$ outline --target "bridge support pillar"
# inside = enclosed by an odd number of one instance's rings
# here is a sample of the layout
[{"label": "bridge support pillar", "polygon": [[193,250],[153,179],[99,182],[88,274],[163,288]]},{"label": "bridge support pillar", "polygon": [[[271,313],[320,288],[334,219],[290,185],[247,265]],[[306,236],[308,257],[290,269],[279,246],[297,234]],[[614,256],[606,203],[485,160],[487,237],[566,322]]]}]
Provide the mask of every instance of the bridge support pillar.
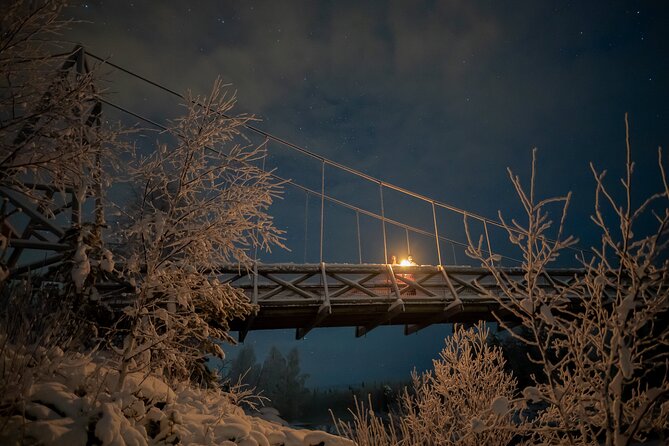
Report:
[{"label": "bridge support pillar", "polygon": [[316,316],[307,326],[303,327],[297,328],[296,333],[296,340],[300,340],[304,338],[312,329],[316,327],[331,314],[331,307],[329,303],[323,303],[319,308],[318,312]]},{"label": "bridge support pillar", "polygon": [[456,299],[444,308],[443,312],[428,318],[423,322],[417,324],[405,325],[404,332],[405,335],[409,335],[417,332],[433,324],[445,322],[457,314],[463,311],[463,304],[460,299]]},{"label": "bridge support pillar", "polygon": [[320,270],[324,296],[324,300],[319,308],[316,316],[307,326],[298,328],[296,331],[296,340],[299,340],[305,337],[307,333],[320,324],[325,318],[331,314],[330,296],[325,262],[320,262]]},{"label": "bridge support pillar", "polygon": [[[252,283],[253,289],[251,299],[252,304],[257,305],[258,303],[258,264],[257,260],[253,263]],[[243,326],[240,330],[238,334],[238,342],[243,343],[253,323],[256,316],[254,313],[245,320]]]},{"label": "bridge support pillar", "polygon": [[405,309],[403,300],[398,298],[397,300],[390,305],[387,312],[384,316],[373,323],[366,326],[360,326],[356,327],[356,332],[355,336],[359,337],[363,336],[368,333],[375,328],[381,325],[385,324],[389,322],[398,314],[405,311]]}]

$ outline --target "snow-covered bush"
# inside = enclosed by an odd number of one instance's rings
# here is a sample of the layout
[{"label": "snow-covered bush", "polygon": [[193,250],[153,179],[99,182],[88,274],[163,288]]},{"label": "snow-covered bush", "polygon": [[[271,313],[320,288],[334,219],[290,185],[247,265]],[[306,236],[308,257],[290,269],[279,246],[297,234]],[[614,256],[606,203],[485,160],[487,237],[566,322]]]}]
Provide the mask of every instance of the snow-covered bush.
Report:
[{"label": "snow-covered bush", "polygon": [[[126,388],[126,378],[134,373],[159,374],[174,382],[189,380],[204,382],[209,376],[203,360],[207,355],[224,356],[217,342],[231,339],[227,333],[229,320],[256,311],[242,292],[217,279],[217,268],[224,263],[238,263],[247,268],[251,262],[249,251],[281,244],[281,231],[275,228],[267,211],[281,186],[257,165],[265,148],[239,144],[240,130],[252,116],[227,116],[236,100],[222,92],[218,80],[208,98],[187,98],[185,116],[170,123],[169,130],[161,134],[163,142],[147,156],[118,143],[119,132],[100,120],[100,104],[92,73],[80,52],[68,53],[55,37],[70,22],[59,18],[66,2],[59,0],[15,1],[3,9],[0,25],[0,188],[21,194],[39,214],[71,227],[58,241],[70,247],[61,252],[64,260],[30,280],[42,283],[21,297],[35,307],[52,301],[61,303],[61,335],[74,336],[77,330],[63,330],[72,323],[91,330],[79,339],[80,348],[107,348],[115,354],[119,390]],[[116,184],[125,179],[140,192],[140,205],[133,208],[126,202],[115,203],[124,224],[113,233],[121,248],[112,254],[102,231],[107,203],[102,200],[111,174]],[[11,298],[15,287],[7,282],[9,268],[17,261],[7,238],[30,234],[31,226],[16,232],[8,219],[24,210],[3,200],[0,215],[3,236],[0,240],[0,290]],[[105,300],[112,294],[115,301],[123,300],[119,289],[124,282],[136,288],[126,293],[128,304],[119,320]],[[85,223],[80,205],[94,198],[95,223]],[[103,296],[97,285],[101,282],[120,285]],[[120,175],[116,156],[124,156],[123,179]],[[36,326],[29,321],[22,326],[29,331]]]},{"label": "snow-covered bush", "polygon": [[49,304],[48,300],[41,297],[35,298],[37,294],[44,294],[44,290],[34,290],[28,280],[3,286],[0,290],[0,425],[23,404],[25,395],[34,382],[34,371],[48,368],[62,356],[63,349],[68,347],[77,328],[73,326],[69,309]]},{"label": "snow-covered bush", "polygon": [[[505,224],[511,241],[523,255],[524,280],[521,285],[511,281],[480,246],[470,238],[469,254],[478,259],[494,275],[503,295],[490,294],[527,329],[525,336],[509,331],[538,353],[529,359],[542,367],[544,376],[536,376],[536,385],[525,388],[522,393],[528,402],[541,403],[546,407],[534,421],[526,437],[529,443],[627,445],[666,435],[669,424],[669,387],[667,354],[669,341],[669,327],[666,323],[669,307],[669,250],[669,189],[659,150],[659,161],[662,190],[636,205],[632,198],[633,163],[628,141],[626,175],[622,180],[623,199],[620,203],[604,181],[604,174],[592,169],[597,184],[593,221],[601,232],[601,247],[593,248],[591,258],[581,259],[586,274],[577,276],[569,283],[550,283],[546,278],[546,268],[575,241],[563,235],[563,225],[571,195],[538,201],[534,192],[534,159],[529,194],[525,192],[518,177],[509,172],[527,215],[527,224]],[[546,206],[556,202],[562,203],[561,220],[553,240],[549,239],[551,225]],[[639,223],[650,216],[656,225],[653,231]]]},{"label": "snow-covered bush", "polygon": [[468,330],[456,325],[453,335],[447,339],[438,359],[433,361],[433,370],[420,375],[413,373],[413,394],[406,391],[403,398],[404,415],[403,420],[414,441],[427,445],[457,444],[466,445],[507,445],[513,434],[508,428],[513,410],[512,403],[516,389],[516,381],[511,374],[505,371],[505,360],[500,348],[491,346],[486,342],[490,331],[482,322],[474,328]]},{"label": "snow-covered bush", "polygon": [[357,402],[355,411],[351,411],[355,423],[338,422],[338,428],[342,434],[354,440],[361,446],[404,445],[507,445],[521,421],[513,422],[512,417],[516,412],[516,380],[504,369],[505,363],[500,347],[491,347],[487,340],[490,330],[481,322],[475,327],[467,329],[457,325],[452,336],[445,340],[446,344],[433,364],[433,370],[421,374],[413,373],[413,389],[403,391],[400,413],[387,423],[369,407]]},{"label": "snow-covered bush", "polygon": [[117,328],[116,343],[113,347],[120,357],[120,382],[132,371],[159,372],[177,380],[204,378],[203,358],[207,355],[223,356],[217,340],[234,341],[227,333],[229,319],[246,317],[255,310],[242,291],[216,279],[217,269],[228,262],[250,267],[252,260],[249,253],[256,248],[269,249],[273,245],[281,245],[281,231],[274,226],[267,210],[280,191],[280,184],[256,164],[264,155],[264,148],[238,144],[241,129],[251,116],[229,116],[236,99],[222,92],[220,81],[216,81],[208,98],[187,98],[184,116],[172,122],[162,137],[167,140],[146,156],[137,152],[128,163],[129,182],[138,192],[138,207],[117,206],[123,217],[119,240],[123,247],[124,274],[136,287],[136,295],[124,310],[125,316]]}]

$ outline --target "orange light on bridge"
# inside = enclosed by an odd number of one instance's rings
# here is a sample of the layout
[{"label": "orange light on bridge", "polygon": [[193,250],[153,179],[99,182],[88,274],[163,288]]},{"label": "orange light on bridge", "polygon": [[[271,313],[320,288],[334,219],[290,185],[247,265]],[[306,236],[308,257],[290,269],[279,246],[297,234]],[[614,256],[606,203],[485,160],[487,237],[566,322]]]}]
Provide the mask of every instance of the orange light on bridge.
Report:
[{"label": "orange light on bridge", "polygon": [[400,266],[411,266],[412,264],[413,263],[406,259],[402,259],[400,263]]}]

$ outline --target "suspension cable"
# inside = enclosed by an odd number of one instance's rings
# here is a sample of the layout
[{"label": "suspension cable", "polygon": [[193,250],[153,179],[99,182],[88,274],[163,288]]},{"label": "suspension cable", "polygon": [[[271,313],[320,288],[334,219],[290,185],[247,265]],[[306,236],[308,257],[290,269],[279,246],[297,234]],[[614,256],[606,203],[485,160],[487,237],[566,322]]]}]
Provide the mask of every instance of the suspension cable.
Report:
[{"label": "suspension cable", "polygon": [[[455,206],[431,198],[422,194],[415,192],[394,184],[386,182],[378,178],[325,157],[250,124],[246,123],[242,126],[255,133],[309,157],[316,159],[326,164],[387,188],[433,204],[447,210],[471,217],[478,220],[515,233],[522,233],[522,231],[513,227],[505,227],[501,222],[488,218],[476,213],[469,212]],[[189,101],[194,104],[202,106],[199,102],[189,99],[174,90],[147,78],[97,55],[87,51],[85,54],[101,62],[160,89],[185,101]],[[566,248],[578,252],[583,250],[581,248],[570,246]],[[232,117],[221,112],[221,116],[228,118]],[[552,242],[556,241],[546,237],[545,240]]]},{"label": "suspension cable", "polygon": [[[257,228],[255,228],[254,231],[256,240],[254,240],[254,261],[257,265],[258,242],[258,232],[259,232]],[[265,171],[266,164],[267,152],[265,152],[263,156],[262,163],[262,170]]]},{"label": "suspension cable", "polygon": [[361,243],[360,222],[359,215],[359,211],[355,212],[356,217],[357,237],[358,248],[359,264],[362,264],[362,256]]},{"label": "suspension cable", "polygon": [[324,234],[324,208],[325,186],[325,162],[323,162],[321,166],[321,198],[320,221],[320,263],[323,263],[323,246],[324,242],[323,238]]},{"label": "suspension cable", "polygon": [[405,228],[406,238],[407,252],[407,256],[410,256],[411,254],[410,241],[409,236],[409,232],[408,228]]},{"label": "suspension cable", "polygon": [[442,265],[442,262],[440,246],[439,240],[438,229],[436,213],[436,210],[434,202],[431,203],[433,217],[435,240],[436,246],[439,265]]},{"label": "suspension cable", "polygon": [[[364,209],[349,203],[311,189],[292,180],[284,178],[274,173],[269,172],[269,176],[277,181],[281,184],[287,184],[299,189],[306,193],[322,198],[337,205],[360,213],[383,222],[384,234],[385,237],[385,223],[401,228],[407,228],[412,232],[430,237],[436,235],[418,228],[386,217]],[[167,127],[105,99],[100,99],[100,101],[109,106],[154,126],[159,129],[165,131],[169,130]],[[450,243],[453,247],[456,245],[467,248],[467,244],[442,236],[438,236],[439,239]],[[205,149],[226,157],[227,155],[213,148],[207,147]],[[501,256],[517,263],[522,263],[522,261],[508,256]],[[383,195],[381,189],[381,196]]]},{"label": "suspension cable", "polygon": [[491,246],[490,238],[489,236],[487,223],[485,221],[483,222],[484,226],[484,231],[486,238],[487,243],[488,251],[489,256],[493,257],[493,254]]},{"label": "suspension cable", "polygon": [[384,263],[389,263],[388,252],[387,247],[386,224],[383,191],[383,184],[379,182],[380,199],[381,207],[382,229],[383,235],[384,257]]},{"label": "suspension cable", "polygon": [[303,262],[306,263],[307,256],[308,242],[308,215],[309,197],[309,193],[305,193],[305,218],[304,229],[305,229],[304,236],[304,249]]}]

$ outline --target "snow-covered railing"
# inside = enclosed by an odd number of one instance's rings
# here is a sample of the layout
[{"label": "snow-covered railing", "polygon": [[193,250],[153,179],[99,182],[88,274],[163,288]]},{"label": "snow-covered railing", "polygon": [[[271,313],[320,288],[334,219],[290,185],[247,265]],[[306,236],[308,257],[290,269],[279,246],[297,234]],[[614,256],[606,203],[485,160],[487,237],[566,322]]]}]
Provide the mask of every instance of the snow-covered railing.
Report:
[{"label": "snow-covered railing", "polygon": [[[312,329],[319,326],[356,326],[356,336],[362,336],[381,324],[405,324],[405,333],[409,334],[436,323],[454,321],[495,320],[494,311],[503,316],[504,311],[492,296],[501,295],[498,283],[489,271],[483,268],[423,265],[405,266],[382,264],[260,264],[247,268],[231,264],[220,269],[221,279],[245,291],[253,303],[259,304],[260,310],[257,316],[232,324],[239,330],[242,341],[250,329],[285,328],[297,328],[297,338],[302,338]],[[565,287],[584,271],[577,269],[556,269],[543,273],[539,279],[539,286],[548,288]],[[524,271],[519,268],[500,268],[506,280],[521,285],[524,279]]]}]

